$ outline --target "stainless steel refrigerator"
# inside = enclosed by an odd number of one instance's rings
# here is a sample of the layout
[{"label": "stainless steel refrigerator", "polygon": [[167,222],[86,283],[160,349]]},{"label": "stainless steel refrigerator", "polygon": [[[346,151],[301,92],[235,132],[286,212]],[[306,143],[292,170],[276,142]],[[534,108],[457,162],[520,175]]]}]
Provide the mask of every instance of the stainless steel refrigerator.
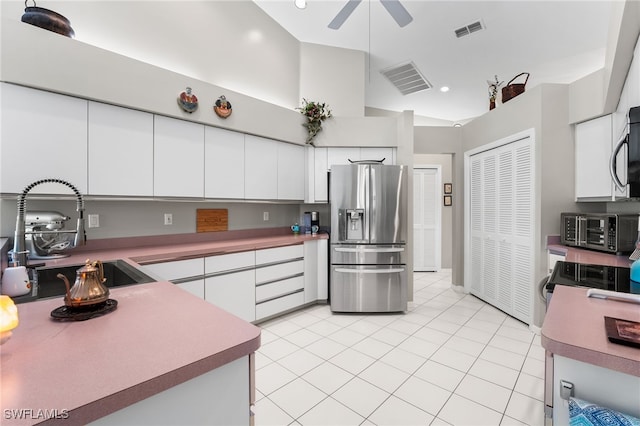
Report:
[{"label": "stainless steel refrigerator", "polygon": [[377,163],[364,164],[336,165],[331,167],[330,182],[331,233],[330,237],[331,255],[330,305],[333,312],[384,312],[407,311],[406,239],[407,233],[407,166],[384,165]]}]

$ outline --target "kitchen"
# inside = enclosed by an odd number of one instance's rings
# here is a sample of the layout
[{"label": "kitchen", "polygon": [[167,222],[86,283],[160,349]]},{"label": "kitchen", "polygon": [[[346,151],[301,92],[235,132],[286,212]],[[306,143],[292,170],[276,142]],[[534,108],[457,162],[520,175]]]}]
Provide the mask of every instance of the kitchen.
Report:
[{"label": "kitchen", "polygon": [[[173,73],[165,74],[156,68],[93,50],[89,46],[55,38],[3,21],[3,31],[12,31],[8,37],[3,36],[3,52],[31,50],[46,64],[57,64],[63,70],[71,58],[80,58],[84,55],[96,55],[96,60],[74,62],[78,75],[73,82],[57,82],[54,73],[40,73],[41,62],[23,64],[4,60],[2,81],[11,81],[142,110],[176,116],[175,94],[188,83],[195,87],[201,87],[197,93],[203,98],[215,99],[224,93],[233,104],[235,111],[223,124],[203,113],[189,118],[206,121],[248,134],[263,134],[275,139],[303,143],[304,134],[299,125],[299,113],[263,103],[225,88],[192,84],[197,82]],[[539,111],[542,105],[558,105],[559,112],[551,108],[539,120],[581,121],[581,117],[568,117],[561,105],[567,105],[566,86],[533,90],[514,102],[512,108],[500,108],[460,128],[439,128],[417,127],[412,130],[413,136],[397,142],[397,164],[413,165],[413,154],[449,153],[455,145],[454,166],[456,191],[463,189],[462,153],[472,147],[469,142],[474,135],[474,147],[488,143],[526,128],[535,127],[546,147],[556,146],[559,156],[549,155],[544,158],[545,168],[562,170],[569,178],[566,186],[558,187],[557,176],[547,175],[541,177],[542,183],[555,191],[543,191],[540,209],[551,212],[540,219],[539,237],[559,233],[558,219],[560,211],[571,211],[574,206],[571,179],[572,171],[564,159],[573,157],[570,129],[543,128],[537,124],[539,115],[521,116],[519,109]],[[126,209],[106,198],[87,201],[88,213],[99,213],[102,226],[88,230],[90,244],[100,239],[136,236],[168,235],[193,232],[193,211],[200,207],[197,203],[162,201],[159,213],[158,201],[126,199]],[[336,113],[335,121],[329,121],[317,141],[319,148],[329,140],[335,140],[337,145],[349,146],[355,134],[381,148],[387,148],[389,127],[395,132],[397,119],[360,117],[362,97],[347,97],[336,92],[341,88],[313,86],[306,76],[299,75],[306,92],[328,94]],[[256,204],[236,202],[213,203],[213,207],[229,208],[230,229],[285,227],[300,219],[301,211],[320,210],[322,224],[328,224],[328,210],[323,211],[323,205],[303,206],[297,204]],[[333,49],[304,45],[304,59],[324,72],[330,72],[325,56],[339,54],[356,67],[363,62],[363,57],[353,52],[337,52]],[[461,286],[463,282],[463,211],[456,203],[454,207],[454,258],[452,282]],[[1,199],[2,236],[13,236],[15,222],[15,197]],[[76,216],[68,201],[42,201],[34,199],[29,204],[40,210],[59,210],[72,217]],[[546,272],[546,244],[539,242],[539,266],[535,275],[541,278]],[[101,65],[112,61],[128,68],[130,73],[117,74],[106,73]],[[280,31],[276,30],[283,44],[282,50],[297,48],[297,44]],[[163,213],[173,213],[173,226],[163,225]],[[114,83],[107,88],[92,83],[101,77]],[[274,83],[283,94],[294,90],[287,84],[277,85],[277,78]],[[147,82],[129,80],[130,74],[147,76]],[[292,123],[276,129],[268,125],[271,121]],[[354,70],[354,87],[359,87],[360,72]],[[399,120],[401,125],[411,125],[406,113]],[[57,168],[56,177],[75,168]],[[436,131],[439,136],[438,143],[427,142]],[[78,48],[82,53],[72,51],[63,56],[56,53]],[[270,212],[268,221],[262,221],[264,210]],[[252,116],[237,113],[243,110],[252,110]],[[349,108],[359,112],[352,118],[340,117],[352,115]],[[173,81],[158,87],[154,81]],[[316,64],[312,53],[321,57]],[[38,177],[32,176],[21,188]],[[297,90],[290,97],[299,98]],[[633,202],[623,207],[633,209]],[[341,75],[342,82],[351,76]],[[78,179],[68,178],[70,182],[77,183]],[[274,74],[282,74],[280,70],[274,70]],[[265,55],[257,50],[254,55]],[[588,111],[582,118],[590,117]],[[589,107],[597,110],[599,105]]]}]

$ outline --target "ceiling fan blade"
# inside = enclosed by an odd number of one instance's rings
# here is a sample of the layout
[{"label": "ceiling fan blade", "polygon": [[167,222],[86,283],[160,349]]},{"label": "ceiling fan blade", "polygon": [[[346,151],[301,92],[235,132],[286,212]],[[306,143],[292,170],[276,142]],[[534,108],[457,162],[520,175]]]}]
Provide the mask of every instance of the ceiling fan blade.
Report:
[{"label": "ceiling fan blade", "polygon": [[408,25],[413,19],[412,17],[405,8],[400,2],[399,0],[380,0],[382,4],[397,23],[401,27]]},{"label": "ceiling fan blade", "polygon": [[339,29],[344,23],[352,13],[362,0],[349,0],[346,4],[329,24],[328,27],[335,30]]}]

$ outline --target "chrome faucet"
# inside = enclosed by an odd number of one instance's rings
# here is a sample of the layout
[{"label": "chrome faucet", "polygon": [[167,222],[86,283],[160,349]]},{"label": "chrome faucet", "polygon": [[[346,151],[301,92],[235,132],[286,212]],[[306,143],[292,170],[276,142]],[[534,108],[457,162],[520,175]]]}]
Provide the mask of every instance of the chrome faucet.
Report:
[{"label": "chrome faucet", "polygon": [[17,206],[17,216],[14,243],[12,254],[12,260],[15,266],[26,266],[28,262],[28,252],[26,248],[25,233],[26,196],[34,187],[44,183],[58,183],[66,186],[72,189],[76,196],[78,216],[76,230],[74,231],[57,230],[49,231],[38,231],[38,233],[74,233],[75,235],[73,244],[71,248],[86,244],[86,236],[84,224],[84,202],[82,196],[77,188],[73,185],[63,180],[50,178],[37,181],[27,186],[19,196]]}]

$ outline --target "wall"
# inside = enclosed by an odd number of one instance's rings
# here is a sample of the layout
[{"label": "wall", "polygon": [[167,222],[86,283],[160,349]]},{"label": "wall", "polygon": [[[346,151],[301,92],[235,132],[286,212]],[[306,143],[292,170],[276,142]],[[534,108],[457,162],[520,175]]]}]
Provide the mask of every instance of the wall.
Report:
[{"label": "wall", "polygon": [[[233,230],[267,228],[289,226],[302,220],[298,205],[259,203],[215,203],[193,202],[139,201],[130,200],[122,201],[107,201],[85,200],[85,218],[89,214],[99,214],[100,228],[85,228],[89,240],[110,238],[191,233],[196,233],[196,209],[228,209],[228,229]],[[68,229],[75,229],[77,216],[75,200],[53,200],[31,199],[27,197],[26,205],[28,211],[43,210],[57,211],[71,218],[64,226]],[[0,205],[2,221],[0,225],[0,235],[13,237],[17,212],[16,202],[12,200],[1,200]],[[164,225],[164,213],[171,213],[173,217],[173,225]],[[269,221],[263,221],[263,212],[269,212]]]},{"label": "wall", "polygon": [[[309,101],[315,101],[327,103],[335,116],[346,117],[363,117],[365,109],[364,105],[365,95],[365,52],[346,49],[338,49],[322,45],[307,43],[300,43],[300,86],[299,90],[300,96],[305,98]],[[326,76],[335,74],[339,69],[340,75],[328,80]]]},{"label": "wall", "polygon": [[[441,268],[452,269],[452,247],[453,239],[452,230],[453,206],[449,207],[444,207],[441,201],[440,205],[441,213]],[[431,165],[441,165],[442,183],[448,183],[452,182],[452,155],[448,154],[416,154],[414,157],[414,166]],[[454,195],[458,192],[456,187],[454,187]]]}]

